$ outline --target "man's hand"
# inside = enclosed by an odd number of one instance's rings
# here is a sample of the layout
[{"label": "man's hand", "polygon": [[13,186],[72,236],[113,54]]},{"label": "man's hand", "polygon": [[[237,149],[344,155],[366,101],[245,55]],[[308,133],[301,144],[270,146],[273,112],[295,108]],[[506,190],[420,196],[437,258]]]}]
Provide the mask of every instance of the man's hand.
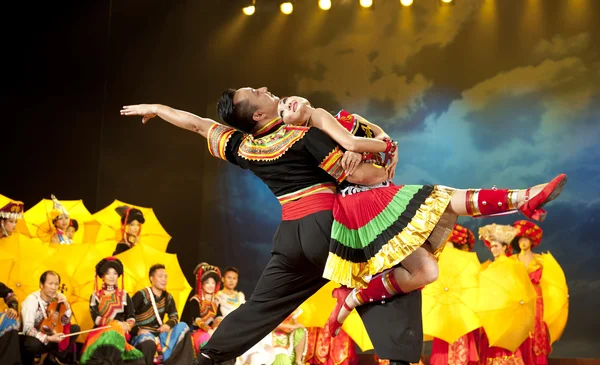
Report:
[{"label": "man's hand", "polygon": [[171,329],[170,325],[164,324],[160,326],[158,330],[161,333],[165,332],[169,332]]},{"label": "man's hand", "polygon": [[396,151],[393,156],[389,164],[386,168],[386,170],[388,173],[388,180],[392,180],[394,178],[395,174],[396,167],[398,162],[398,151]]},{"label": "man's hand", "polygon": [[350,151],[346,151],[341,161],[342,167],[346,172],[347,175],[350,176],[353,174],[362,161],[362,154]]},{"label": "man's hand", "polygon": [[128,116],[142,116],[142,123],[144,124],[152,118],[156,117],[157,111],[157,106],[153,104],[140,104],[136,105],[123,106],[123,108],[120,112],[121,115]]},{"label": "man's hand", "polygon": [[12,308],[8,308],[6,311],[6,316],[10,319],[16,319],[18,315],[18,312]]},{"label": "man's hand", "polygon": [[64,334],[62,333],[58,333],[47,337],[48,342],[57,343],[61,342],[63,339]]}]

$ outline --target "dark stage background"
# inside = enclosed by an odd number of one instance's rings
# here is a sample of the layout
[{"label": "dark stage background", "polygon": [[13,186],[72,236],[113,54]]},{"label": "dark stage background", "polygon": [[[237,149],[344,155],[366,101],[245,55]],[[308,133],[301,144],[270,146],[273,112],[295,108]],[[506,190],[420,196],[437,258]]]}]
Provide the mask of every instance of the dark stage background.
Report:
[{"label": "dark stage background", "polygon": [[[566,271],[571,293],[570,319],[562,340],[555,344],[553,357],[599,357],[600,253],[598,234],[600,158],[600,65],[598,55],[600,40],[600,1],[591,0],[456,0],[454,6],[440,6],[435,0],[416,0],[412,8],[401,7],[397,1],[377,1],[374,10],[361,10],[356,1],[338,1],[329,13],[321,12],[314,1],[297,1],[295,13],[287,17],[279,13],[275,1],[260,0],[265,6],[252,17],[243,17],[238,1],[196,0],[97,1],[4,5],[4,78],[0,193],[25,202],[27,208],[53,193],[62,199],[82,199],[93,213],[117,199],[154,208],[165,229],[174,237],[167,250],[177,254],[191,284],[193,267],[202,260],[224,267],[232,264],[241,269],[241,288],[248,296],[269,256],[271,238],[281,214],[277,202],[255,177],[208,156],[204,139],[155,119],[143,127],[138,119],[119,117],[120,106],[135,103],[160,103],[215,118],[215,101],[225,87],[267,86],[277,95],[299,94],[332,111],[342,107],[361,114],[382,126],[402,144],[396,183],[439,183],[458,187],[497,186],[523,187],[545,181],[559,172],[569,173],[570,181],[560,200],[553,203],[539,251],[551,251]],[[460,221],[474,230],[490,222],[511,223],[517,216],[494,219]],[[492,257],[479,241],[476,251],[482,261]]]}]

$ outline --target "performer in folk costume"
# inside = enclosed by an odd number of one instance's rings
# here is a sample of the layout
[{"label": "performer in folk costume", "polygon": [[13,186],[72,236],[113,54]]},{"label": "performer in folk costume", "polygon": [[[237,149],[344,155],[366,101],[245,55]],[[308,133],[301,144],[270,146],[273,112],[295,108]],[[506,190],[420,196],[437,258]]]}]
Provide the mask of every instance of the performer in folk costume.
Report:
[{"label": "performer in folk costume", "polygon": [[216,297],[219,303],[219,307],[224,318],[226,316],[241,305],[245,303],[245,297],[243,292],[234,290],[238,284],[239,274],[239,270],[234,267],[227,267],[223,273],[223,289],[217,293]]},{"label": "performer in folk costume", "polygon": [[0,282],[0,296],[4,301],[8,308],[4,312],[0,313],[0,364],[5,365],[20,365],[21,361],[19,347],[19,337],[18,332],[20,325],[18,318],[19,305],[18,300],[13,291],[4,284]]},{"label": "performer in folk costume", "polygon": [[142,230],[142,225],[146,222],[143,213],[139,209],[127,206],[119,206],[115,210],[121,218],[121,241],[117,243],[117,245],[113,255],[119,254],[135,246],[139,241]]},{"label": "performer in folk costume", "polygon": [[79,230],[79,226],[78,221],[74,219],[70,219],[70,222],[66,230],[66,236],[72,241],[76,232]]},{"label": "performer in folk costume", "polygon": [[[188,364],[192,362],[195,356],[189,328],[185,323],[179,322],[179,317],[173,296],[166,290],[168,281],[167,271],[163,264],[154,264],[149,271],[149,278],[152,285],[139,291],[132,297],[135,314],[135,325],[131,331],[132,338],[131,343],[143,353],[146,365],[152,365],[155,360],[166,365]],[[167,321],[163,320],[167,317]]]},{"label": "performer in folk costume", "polygon": [[21,201],[11,201],[4,206],[0,208],[0,238],[7,237],[13,234],[16,228],[18,219],[23,219],[24,205]]},{"label": "performer in folk costume", "polygon": [[194,331],[192,335],[196,351],[199,352],[201,347],[208,341],[223,318],[220,308],[219,302],[216,297],[216,293],[219,291],[221,282],[221,274],[218,267],[203,262],[197,265],[194,270],[194,274],[196,278],[196,285],[195,289],[196,293],[189,301],[186,306],[185,315]]},{"label": "performer in folk costume", "polygon": [[[53,271],[45,271],[40,278],[40,290],[29,295],[22,303],[21,309],[22,329],[25,338],[21,346],[22,365],[33,365],[35,357],[48,353],[51,359],[59,359],[62,364],[71,364],[74,360],[74,356],[76,336],[63,338],[63,334],[79,332],[80,328],[75,324],[70,324],[72,311],[66,297],[59,290],[61,282],[58,274]],[[64,329],[63,333],[55,333],[54,329],[41,326],[48,315],[48,309],[53,306],[55,301],[66,308],[64,314],[59,320]]]},{"label": "performer in folk costume", "polygon": [[[135,314],[131,298],[124,289],[124,270],[122,262],[113,256],[100,260],[96,266],[95,288],[90,300],[90,313],[96,328],[111,326],[108,328],[100,329],[88,335],[81,359],[82,364],[92,364],[104,361],[113,361],[118,362],[120,358],[127,364],[144,364],[142,353],[127,342],[130,337],[129,333],[135,324]],[[98,277],[103,281],[100,289],[97,285]],[[121,287],[118,286],[118,277],[121,277]]]},{"label": "performer in folk costume", "polygon": [[[477,346],[481,335],[479,328],[460,337],[454,342],[450,344],[441,339],[434,337],[432,343],[432,350],[430,360],[430,365],[477,365],[479,361],[478,349]],[[467,228],[457,224],[456,223],[446,245],[451,245],[457,249],[469,252],[473,250],[475,242],[475,238],[473,232]]]},{"label": "performer in folk costume", "polygon": [[[334,221],[329,255],[323,276],[344,285],[334,290],[333,294],[339,301],[329,320],[330,329],[334,336],[352,309],[364,303],[416,290],[436,280],[439,272],[436,259],[430,254],[441,252],[458,216],[488,216],[520,211],[528,217],[543,220],[546,213],[539,207],[559,195],[566,182],[566,175],[559,175],[550,184],[537,186],[526,190],[471,189],[461,190],[441,186],[413,185],[395,185],[388,181],[376,186],[342,185],[333,207]],[[390,161],[395,169],[398,158],[395,143],[378,127],[358,116],[342,111],[335,117],[323,109],[314,109],[305,98],[293,96],[281,99],[278,107],[279,115],[286,124],[310,126],[321,129],[344,148],[366,153],[363,160],[384,166]],[[352,136],[353,131],[365,131],[376,127],[378,132],[368,134],[382,138],[382,141]],[[386,154],[383,164],[372,154],[381,152]],[[403,266],[396,267],[401,261]]]},{"label": "performer in folk costume", "polygon": [[512,250],[511,241],[516,235],[518,231],[514,227],[503,225],[498,225],[494,223],[479,228],[479,238],[483,241],[485,245],[491,252],[495,260],[503,259],[512,255]]},{"label": "performer in folk costume", "polygon": [[[156,115],[172,124],[196,132],[207,138],[210,154],[252,171],[266,183],[282,204],[282,222],[275,236],[273,254],[252,296],[246,303],[227,317],[202,350],[197,362],[201,364],[224,361],[239,356],[271,331],[305,300],[327,282],[323,277],[330,239],[337,185],[345,180],[357,185],[378,185],[388,180],[389,174],[384,168],[367,163],[359,164],[350,176],[345,171],[347,159],[337,143],[319,128],[314,128],[284,125],[276,113],[279,99],[265,89],[243,88],[224,92],[218,104],[218,113],[231,127],[162,105],[133,105],[122,108],[121,115],[141,115],[143,124]],[[541,206],[554,198],[564,185],[565,176],[561,175],[550,184],[521,191],[496,190],[457,190],[438,186],[404,189],[401,203],[392,203],[395,194],[384,204],[399,205],[398,211],[407,210],[406,215],[397,216],[399,225],[391,224],[409,242],[412,253],[427,240],[444,242],[454,223],[456,215],[487,215],[519,209],[529,215],[542,216]],[[420,297],[417,293],[412,303],[394,297],[386,306],[368,306],[360,312],[378,356],[396,361],[419,361],[423,326],[419,323]],[[379,283],[379,290],[373,290],[362,298],[379,300],[386,291],[380,276],[374,281]],[[390,258],[405,258],[409,252],[400,252],[408,244],[402,243],[389,248]],[[395,143],[379,141],[391,156]],[[342,307],[346,294],[341,292],[338,308]],[[407,328],[407,322],[415,325],[410,332],[398,328]],[[394,260],[383,260],[382,270]],[[349,278],[360,278],[360,273],[350,273]],[[409,345],[401,349],[396,344],[402,342]],[[432,233],[440,221],[444,222],[437,231]],[[383,241],[394,240],[396,233]],[[365,207],[372,206],[371,202],[364,202]],[[377,253],[379,249],[373,247],[372,252]]]},{"label": "performer in folk costume", "polygon": [[49,219],[53,228],[53,233],[51,237],[51,243],[67,244],[71,244],[72,240],[67,236],[66,231],[69,225],[70,220],[68,211],[66,209],[58,200],[54,195],[50,195],[53,202],[53,208],[49,214]]},{"label": "performer in folk costume", "polygon": [[[494,261],[510,260],[507,256],[511,254],[510,244],[519,232],[515,227],[507,225],[490,224],[480,228],[479,233],[480,238],[484,240],[485,245],[492,250],[494,257]],[[486,365],[524,365],[524,358],[520,349],[517,349],[514,353],[501,347],[489,346],[489,341],[482,327],[481,332],[481,338],[479,350],[479,355],[481,360],[481,364]]]},{"label": "performer in folk costume", "polygon": [[535,321],[534,330],[521,346],[520,349],[526,365],[548,365],[548,359],[551,349],[548,329],[546,324],[543,319],[544,311],[544,305],[540,283],[543,273],[544,261],[543,256],[532,252],[532,249],[536,247],[541,243],[543,232],[541,228],[532,222],[524,220],[519,220],[512,224],[518,230],[516,238],[513,240],[511,245],[516,255],[511,256],[511,259],[517,260],[525,266],[537,295],[536,300]]}]

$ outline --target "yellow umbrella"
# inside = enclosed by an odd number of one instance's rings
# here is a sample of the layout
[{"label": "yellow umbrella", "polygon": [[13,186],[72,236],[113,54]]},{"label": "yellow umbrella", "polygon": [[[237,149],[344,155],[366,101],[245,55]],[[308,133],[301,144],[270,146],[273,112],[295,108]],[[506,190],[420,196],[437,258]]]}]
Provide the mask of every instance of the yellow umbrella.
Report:
[{"label": "yellow umbrella", "polygon": [[[77,220],[80,226],[73,239],[74,242],[95,242],[96,236],[100,227],[100,223],[95,221],[90,213],[81,200],[58,200],[69,213],[69,218]],[[34,236],[39,238],[44,242],[50,242],[54,229],[49,218],[49,214],[53,208],[53,201],[50,199],[43,199],[24,213],[25,220],[30,231]]]},{"label": "yellow umbrella", "polygon": [[122,240],[121,225],[121,218],[114,209],[124,205],[137,208],[141,210],[144,216],[145,222],[142,227],[141,235],[139,243],[150,246],[160,251],[165,252],[171,237],[161,225],[152,208],[138,206],[116,200],[112,203],[92,216],[98,221],[105,226],[100,229],[98,236],[98,241],[116,241],[118,242]]},{"label": "yellow umbrella", "polygon": [[438,280],[426,286],[422,291],[423,297],[422,311],[423,315],[423,329],[425,334],[452,343],[462,336],[480,327],[481,323],[474,310],[477,302],[478,286],[478,275],[480,271],[480,263],[475,253],[462,251],[448,246],[440,255],[439,266],[440,271]]},{"label": "yellow umbrella", "polygon": [[8,270],[2,270],[1,281],[14,291],[20,301],[24,300],[31,293],[39,289],[39,284],[40,274],[36,269],[53,251],[48,244],[44,244],[38,239],[33,239],[20,234],[14,234],[0,241],[0,259],[14,259],[12,267]]},{"label": "yellow umbrella", "polygon": [[550,333],[551,343],[557,341],[561,336],[567,323],[569,307],[569,295],[565,275],[562,269],[551,253],[542,254],[544,265],[540,284],[542,291],[544,306],[544,320],[548,327]]},{"label": "yellow umbrella", "polygon": [[486,332],[490,346],[497,346],[513,352],[522,344],[534,327],[536,293],[524,266],[518,261],[500,257],[479,274],[480,282],[476,311]]},{"label": "yellow umbrella", "polygon": [[[24,235],[28,237],[32,237],[28,229],[24,219],[18,219],[17,222],[17,227],[16,225],[15,233],[19,233]],[[15,201],[5,196],[0,194],[0,208],[5,206],[10,203]]]},{"label": "yellow umbrella", "polygon": [[[16,259],[13,255],[9,254],[4,254],[0,256],[0,282],[5,283],[13,267],[16,263]],[[0,301],[0,313],[4,312],[7,308],[7,307],[4,301]]]},{"label": "yellow umbrella", "polygon": [[182,271],[176,254],[168,254],[145,245],[137,245],[132,248],[116,256],[123,262],[125,277],[125,290],[132,296],[138,291],[150,286],[149,275],[149,270],[152,265],[161,263],[165,266],[168,276],[168,281],[167,290],[173,297],[177,307],[178,313],[182,313],[188,297],[192,288],[189,284]]},{"label": "yellow umbrella", "polygon": [[[307,327],[324,327],[328,319],[331,312],[334,308],[336,304],[336,299],[332,298],[331,294],[334,289],[340,286],[337,282],[329,282],[302,304],[300,306],[302,313],[298,318],[298,322]],[[353,310],[344,323],[342,328],[357,344],[363,352],[374,348],[372,344],[361,319],[357,312]]]}]

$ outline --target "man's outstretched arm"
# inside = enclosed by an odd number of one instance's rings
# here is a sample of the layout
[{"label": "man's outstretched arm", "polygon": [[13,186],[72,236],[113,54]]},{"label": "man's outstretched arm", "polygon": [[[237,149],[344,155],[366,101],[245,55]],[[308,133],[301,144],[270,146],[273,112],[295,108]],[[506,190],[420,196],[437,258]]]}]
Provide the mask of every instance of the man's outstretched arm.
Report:
[{"label": "man's outstretched arm", "polygon": [[155,104],[140,104],[134,105],[124,106],[120,113],[121,115],[130,116],[142,116],[142,123],[146,124],[149,119],[157,116],[171,124],[184,129],[192,131],[201,135],[206,138],[209,130],[213,125],[218,123],[211,119],[207,118],[203,118],[185,111],[175,109],[165,105]]}]

